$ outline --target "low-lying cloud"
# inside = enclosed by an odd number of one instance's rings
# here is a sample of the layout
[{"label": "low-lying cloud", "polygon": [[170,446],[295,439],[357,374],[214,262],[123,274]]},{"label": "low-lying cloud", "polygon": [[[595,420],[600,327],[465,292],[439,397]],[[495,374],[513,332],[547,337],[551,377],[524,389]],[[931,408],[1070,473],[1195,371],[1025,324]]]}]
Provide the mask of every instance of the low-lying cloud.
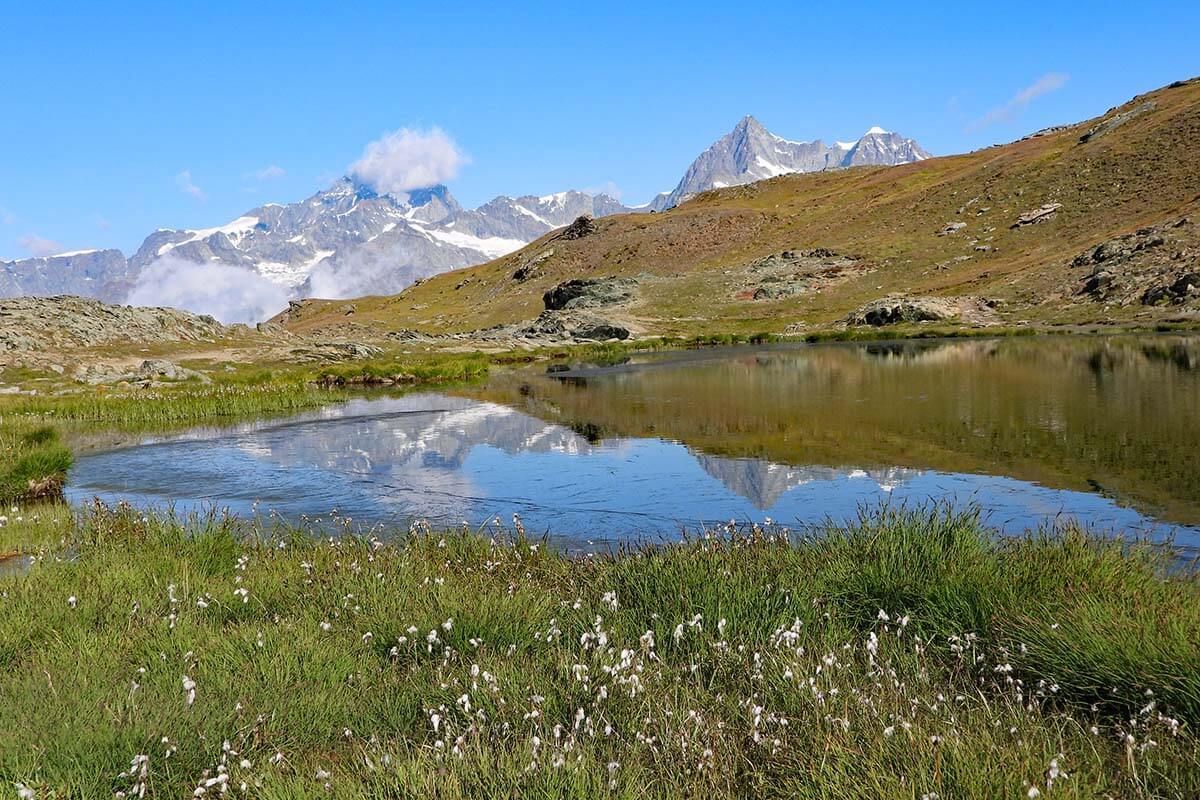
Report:
[{"label": "low-lying cloud", "polygon": [[212,316],[224,323],[253,323],[265,320],[285,309],[290,295],[287,289],[264,278],[252,270],[217,262],[196,263],[168,255],[157,260],[142,271],[127,300],[130,304],[145,306],[167,306]]},{"label": "low-lying cloud", "polygon": [[427,131],[404,128],[387,134],[367,145],[361,158],[349,167],[349,173],[381,193],[400,194],[421,188],[427,188],[453,179],[468,160],[452,139],[439,128],[435,127]]},{"label": "low-lying cloud", "polygon": [[204,191],[193,182],[190,170],[183,170],[175,177],[176,184],[180,190],[201,202],[206,201],[207,197]]},{"label": "low-lying cloud", "polygon": [[437,269],[421,269],[406,263],[398,263],[386,255],[355,252],[345,257],[325,260],[318,264],[307,278],[307,294],[325,299],[344,299],[369,295],[397,293],[412,284],[415,280],[432,274]]},{"label": "low-lying cloud", "polygon": [[976,132],[994,124],[1010,121],[1035,99],[1060,89],[1068,82],[1069,74],[1053,72],[1044,75],[1020,91],[1004,105],[993,109],[967,127],[967,133]]},{"label": "low-lying cloud", "polygon": [[286,176],[286,170],[276,165],[270,165],[263,168],[248,173],[247,177],[251,177],[262,181],[280,179]]},{"label": "low-lying cloud", "polygon": [[18,239],[17,244],[25,249],[34,257],[41,257],[50,256],[59,253],[64,252],[66,248],[58,242],[38,236],[33,234],[29,234]]}]

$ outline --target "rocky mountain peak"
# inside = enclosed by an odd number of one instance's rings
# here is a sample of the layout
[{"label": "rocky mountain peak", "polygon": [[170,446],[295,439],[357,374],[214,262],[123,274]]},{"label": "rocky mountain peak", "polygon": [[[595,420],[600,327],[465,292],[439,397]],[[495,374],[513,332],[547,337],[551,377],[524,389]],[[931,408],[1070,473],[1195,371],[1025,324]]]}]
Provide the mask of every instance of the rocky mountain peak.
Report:
[{"label": "rocky mountain peak", "polygon": [[816,171],[862,165],[891,165],[920,160],[930,156],[916,142],[879,127],[873,127],[856,142],[837,142],[828,147],[820,140],[804,142],[787,140],[767,130],[755,117],[748,115],[740,120],[731,131],[712,145],[694,161],[674,190],[656,197],[649,207],[659,211],[670,208],[703,191],[748,183],[784,174]]}]

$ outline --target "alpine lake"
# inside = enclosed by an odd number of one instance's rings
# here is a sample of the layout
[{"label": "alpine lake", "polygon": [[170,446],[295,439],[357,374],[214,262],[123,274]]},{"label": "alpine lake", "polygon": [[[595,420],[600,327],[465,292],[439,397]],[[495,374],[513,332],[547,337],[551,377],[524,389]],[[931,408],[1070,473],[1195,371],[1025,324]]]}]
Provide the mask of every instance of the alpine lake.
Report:
[{"label": "alpine lake", "polygon": [[760,346],[629,355],[610,363],[564,363],[497,370],[483,383],[436,392],[376,393],[308,413],[228,427],[202,427],[78,454],[65,491],[72,502],[121,501],[183,513],[223,509],[239,514],[276,515],[290,522],[401,530],[421,519],[433,525],[511,528],[515,514],[526,529],[570,551],[592,551],[757,523],[803,531],[828,521],[844,521],[885,505],[974,507],[1001,534],[1051,527],[1072,518],[1095,530],[1168,542],[1188,553],[1200,551],[1200,337],[1160,335],[1108,337],[1077,336]]}]

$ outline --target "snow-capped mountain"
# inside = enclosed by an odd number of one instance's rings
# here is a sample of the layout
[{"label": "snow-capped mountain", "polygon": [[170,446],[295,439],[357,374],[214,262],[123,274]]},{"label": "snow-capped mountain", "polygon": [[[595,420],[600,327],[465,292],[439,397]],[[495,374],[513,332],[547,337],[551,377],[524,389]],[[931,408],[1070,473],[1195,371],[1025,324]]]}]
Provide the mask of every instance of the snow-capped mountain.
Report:
[{"label": "snow-capped mountain", "polygon": [[[271,295],[341,297],[398,292],[419,279],[441,272],[481,263],[513,251],[584,214],[599,217],[618,213],[668,209],[701,191],[751,182],[783,174],[865,165],[890,165],[921,160],[930,156],[915,141],[874,127],[856,142],[795,142],[773,135],[749,115],[693,162],[675,189],[642,206],[630,209],[608,195],[569,191],[543,196],[499,197],[474,209],[464,209],[442,185],[400,194],[380,194],[363,182],[347,176],[299,203],[260,205],[227,224],[207,229],[159,229],[146,238],[135,254],[127,259],[117,250],[92,250],[0,263],[0,296],[74,294],[123,303],[136,285],[152,276],[156,264],[186,265],[191,281],[205,282],[190,265],[220,265],[248,270],[247,282],[269,287]],[[173,273],[156,276],[159,283],[177,281]],[[162,302],[186,304],[184,300],[168,298]]]},{"label": "snow-capped mountain", "polygon": [[118,300],[125,296],[133,282],[134,276],[130,274],[126,259],[120,251],[92,249],[7,262],[0,260],[0,297],[27,295],[45,296],[59,294],[72,294],[106,300]]},{"label": "snow-capped mountain", "polygon": [[892,165],[922,160],[930,155],[913,140],[874,126],[856,142],[837,142],[827,146],[820,140],[809,142],[790,141],[769,132],[753,116],[746,116],[727,134],[711,146],[692,163],[675,189],[657,196],[649,206],[656,211],[668,209],[703,191],[748,183],[790,173],[808,172],[864,165]]},{"label": "snow-capped mountain", "polygon": [[597,216],[627,210],[610,197],[571,191],[540,197],[499,197],[475,210],[464,210],[443,185],[399,195],[380,194],[351,178],[342,178],[329,188],[301,202],[286,205],[270,204],[250,211],[225,226],[203,230],[160,230],[149,236],[129,262],[136,273],[166,255],[196,263],[215,261],[247,268],[302,295],[342,296],[397,291],[421,277],[486,261],[512,251],[585,213]]},{"label": "snow-capped mountain", "polygon": [[74,294],[115,302],[123,301],[141,273],[163,258],[203,265],[214,262],[244,268],[298,296],[320,295],[338,297],[399,291],[416,280],[443,271],[480,263],[513,251],[586,213],[597,217],[630,210],[608,196],[569,191],[543,196],[498,197],[474,210],[463,209],[443,185],[398,195],[382,194],[348,176],[303,201],[289,204],[267,204],[249,211],[225,225],[206,229],[160,229],[151,234],[128,260],[118,250],[93,250],[0,263],[0,296]]}]

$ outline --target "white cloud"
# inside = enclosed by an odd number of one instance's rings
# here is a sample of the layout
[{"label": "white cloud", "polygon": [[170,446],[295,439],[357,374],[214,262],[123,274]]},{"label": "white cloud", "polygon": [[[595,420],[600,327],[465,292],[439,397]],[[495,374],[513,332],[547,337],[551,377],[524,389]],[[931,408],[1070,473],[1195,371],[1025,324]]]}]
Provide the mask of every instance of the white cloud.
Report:
[{"label": "white cloud", "polygon": [[191,175],[190,170],[183,170],[176,176],[175,181],[180,190],[201,202],[205,202],[207,198],[204,191],[194,184]]},{"label": "white cloud", "polygon": [[469,161],[451,138],[435,126],[426,132],[405,128],[389,133],[367,145],[361,158],[349,167],[349,172],[381,193],[401,194],[415,189],[431,187],[455,178],[459,168]]},{"label": "white cloud", "polygon": [[1004,105],[991,110],[981,118],[967,126],[967,133],[981,130],[993,124],[1010,121],[1035,99],[1064,87],[1069,79],[1069,74],[1053,72],[1044,75],[1020,91]]},{"label": "white cloud", "polygon": [[30,252],[33,256],[38,257],[48,256],[65,251],[65,248],[59,243],[33,234],[29,234],[18,239],[18,245]]},{"label": "white cloud", "polygon": [[285,308],[289,297],[287,289],[264,278],[251,270],[218,262],[195,263],[168,255],[150,264],[140,275],[126,302],[134,305],[167,306],[210,315],[225,323],[243,322],[252,323],[267,319]]},{"label": "white cloud", "polygon": [[276,165],[269,165],[269,166],[256,170],[248,174],[247,177],[252,177],[259,180],[275,180],[283,178],[286,174],[286,170]]},{"label": "white cloud", "polygon": [[585,188],[583,191],[588,194],[595,196],[602,194],[610,197],[615,200],[620,201],[623,192],[613,181],[609,180],[604,182],[596,187]]}]

